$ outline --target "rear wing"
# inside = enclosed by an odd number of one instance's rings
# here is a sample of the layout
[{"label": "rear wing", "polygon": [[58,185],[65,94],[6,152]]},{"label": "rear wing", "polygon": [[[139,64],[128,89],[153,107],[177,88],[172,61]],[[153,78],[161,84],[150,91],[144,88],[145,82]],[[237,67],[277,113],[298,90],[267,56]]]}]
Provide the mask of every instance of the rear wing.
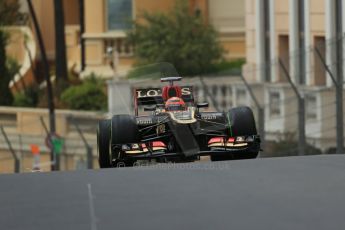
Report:
[{"label": "rear wing", "polygon": [[[142,89],[144,88],[137,88],[139,89],[135,89],[134,102],[135,109],[137,114],[138,106],[155,105],[160,104],[164,104],[164,102],[162,96],[162,89],[160,88],[148,88]],[[191,102],[192,103],[194,102],[193,91],[193,87],[191,86],[179,86],[181,87],[182,95],[182,99],[187,103]]]}]

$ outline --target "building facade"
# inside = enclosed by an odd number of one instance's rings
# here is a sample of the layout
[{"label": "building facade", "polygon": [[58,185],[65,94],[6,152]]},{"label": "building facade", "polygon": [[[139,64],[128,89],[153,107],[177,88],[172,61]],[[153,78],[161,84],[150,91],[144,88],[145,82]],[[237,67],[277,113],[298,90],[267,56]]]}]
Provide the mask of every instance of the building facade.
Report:
[{"label": "building facade", "polygon": [[[118,66],[118,72],[122,73],[127,71],[133,63],[133,48],[127,44],[126,33],[131,27],[131,20],[140,20],[142,12],[161,12],[165,13],[172,9],[175,4],[175,0],[156,1],[154,0],[103,0],[99,1],[85,0],[85,33],[82,35],[86,42],[86,69],[84,75],[93,71],[98,72],[107,77],[112,76],[112,71],[109,67],[109,58],[113,58]],[[190,11],[197,11],[202,14],[207,22],[212,24],[219,33],[219,39],[226,52],[225,57],[230,60],[245,58],[244,25],[244,2],[239,0],[189,0]],[[69,60],[78,63],[79,60],[74,52],[79,43],[70,43]],[[109,57],[106,52],[110,46],[116,52],[115,57]]]},{"label": "building facade", "polygon": [[[331,77],[327,72],[327,67],[333,74],[337,73],[337,66],[343,66],[343,59],[338,59],[336,50],[337,41],[344,45],[344,39],[336,34],[343,34],[345,26],[345,4],[341,4],[339,0],[290,0],[286,1],[270,0],[246,0],[245,16],[246,38],[246,57],[247,63],[243,69],[243,73],[247,80],[251,82],[261,83],[264,94],[262,101],[266,109],[266,131],[274,138],[287,132],[298,132],[297,123],[298,112],[297,99],[287,80],[289,76],[293,83],[297,85],[299,91],[306,101],[306,133],[309,143],[314,144],[324,150],[335,145],[336,135],[336,120],[335,90]],[[341,22],[340,26],[335,22]]]},{"label": "building facade", "polygon": [[[118,74],[124,74],[130,69],[134,61],[133,54],[133,48],[128,44],[126,32],[132,28],[131,22],[135,20],[140,21],[140,15],[144,12],[159,12],[166,13],[174,7],[176,0],[166,0],[162,1],[148,0],[83,0],[63,0],[64,10],[68,68],[84,76],[94,72],[106,78],[112,78],[113,72],[109,65],[110,60],[115,63]],[[207,23],[211,23],[219,33],[219,40],[225,50],[225,58],[229,60],[245,59],[244,2],[240,0],[186,0],[189,4],[191,13],[197,12],[203,15]],[[32,3],[34,7],[43,38],[48,59],[53,62],[55,58],[55,40],[54,17],[54,7],[53,0],[33,0]],[[22,77],[18,77],[11,83],[12,91],[21,86],[21,81],[30,81],[25,78],[25,72]],[[82,71],[81,64],[81,40],[85,41],[85,67]],[[80,10],[83,10],[84,15],[84,33],[81,32],[80,23]],[[22,11],[28,13],[28,8],[26,0],[21,0]],[[35,52],[35,55],[31,55],[34,60],[40,60],[40,52]],[[114,51],[111,55],[107,52],[110,48]],[[83,9],[79,3],[84,3]],[[23,60],[19,60],[20,64],[23,64]]]}]

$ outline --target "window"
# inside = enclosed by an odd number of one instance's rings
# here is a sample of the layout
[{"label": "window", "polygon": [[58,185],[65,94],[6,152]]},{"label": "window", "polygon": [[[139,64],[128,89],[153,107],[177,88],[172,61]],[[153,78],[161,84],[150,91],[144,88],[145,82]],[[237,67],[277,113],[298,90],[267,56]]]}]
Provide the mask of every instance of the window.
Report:
[{"label": "window", "polygon": [[[314,58],[315,62],[314,67],[314,75],[315,81],[314,79],[315,85],[319,85],[321,86],[326,85],[326,71],[323,65],[322,61],[316,52],[314,52]],[[323,58],[326,57],[326,44],[325,37],[323,36],[315,36],[314,39],[314,43],[318,49],[318,50]]]},{"label": "window", "polygon": [[129,29],[131,28],[132,12],[132,0],[107,0],[108,5],[107,6],[107,12],[108,30],[124,30]]},{"label": "window", "polygon": [[[290,68],[289,46],[289,36],[287,35],[279,35],[278,39],[279,45],[278,47],[279,57],[282,61],[287,70],[288,69]],[[283,70],[281,69],[283,68],[278,68],[279,70],[279,82],[287,82],[287,79]]]},{"label": "window", "polygon": [[269,95],[269,102],[270,116],[280,116],[281,114],[281,102],[280,93],[278,92],[270,92]]},{"label": "window", "polygon": [[317,118],[317,99],[315,95],[307,95],[305,96],[306,110],[306,119],[309,120],[316,120]]}]

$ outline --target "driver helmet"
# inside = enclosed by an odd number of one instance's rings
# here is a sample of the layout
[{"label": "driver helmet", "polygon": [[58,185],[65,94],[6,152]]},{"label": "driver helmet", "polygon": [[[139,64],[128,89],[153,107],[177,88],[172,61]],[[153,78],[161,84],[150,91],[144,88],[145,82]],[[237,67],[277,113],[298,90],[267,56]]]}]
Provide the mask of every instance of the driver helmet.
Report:
[{"label": "driver helmet", "polygon": [[166,102],[165,107],[166,111],[182,111],[186,110],[186,105],[184,101],[181,98],[177,97],[170,97]]}]

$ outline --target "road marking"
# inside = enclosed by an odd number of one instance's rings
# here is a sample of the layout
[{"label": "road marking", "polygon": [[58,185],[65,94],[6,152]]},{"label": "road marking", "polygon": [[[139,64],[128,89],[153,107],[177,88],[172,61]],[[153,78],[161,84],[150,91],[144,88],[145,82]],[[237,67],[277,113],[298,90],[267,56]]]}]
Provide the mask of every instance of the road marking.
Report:
[{"label": "road marking", "polygon": [[96,218],[94,206],[92,193],[91,184],[89,184],[91,183],[87,184],[88,190],[89,206],[90,214],[91,226],[91,230],[97,230],[97,218]]}]

